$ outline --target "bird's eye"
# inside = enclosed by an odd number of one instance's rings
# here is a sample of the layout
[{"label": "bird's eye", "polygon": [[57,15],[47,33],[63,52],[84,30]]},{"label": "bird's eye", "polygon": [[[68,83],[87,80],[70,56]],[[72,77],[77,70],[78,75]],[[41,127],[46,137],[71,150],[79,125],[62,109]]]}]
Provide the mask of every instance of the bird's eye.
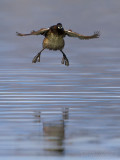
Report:
[{"label": "bird's eye", "polygon": [[58,26],[58,29],[62,29],[62,26]]}]

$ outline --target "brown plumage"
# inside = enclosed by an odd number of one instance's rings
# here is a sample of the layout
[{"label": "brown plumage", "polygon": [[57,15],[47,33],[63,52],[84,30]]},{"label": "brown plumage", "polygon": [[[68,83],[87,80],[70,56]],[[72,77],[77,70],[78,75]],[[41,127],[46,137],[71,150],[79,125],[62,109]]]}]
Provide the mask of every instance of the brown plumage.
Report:
[{"label": "brown plumage", "polygon": [[63,53],[64,44],[65,46],[64,38],[66,35],[70,37],[76,37],[82,40],[87,40],[95,38],[99,38],[100,35],[99,32],[95,32],[94,34],[90,36],[86,36],[78,34],[79,33],[74,32],[71,30],[64,30],[64,28],[63,28],[61,23],[57,23],[59,24],[52,26],[49,28],[43,28],[37,31],[34,31],[34,29],[31,33],[27,34],[24,34],[16,32],[18,36],[22,36],[35,35],[41,35],[45,36],[44,40],[43,41],[43,49],[34,57],[32,61],[33,63],[40,62],[40,56],[41,52],[45,49],[54,50],[60,50],[63,55],[63,57],[61,63],[67,65],[65,66],[69,66],[69,62],[64,52]]}]

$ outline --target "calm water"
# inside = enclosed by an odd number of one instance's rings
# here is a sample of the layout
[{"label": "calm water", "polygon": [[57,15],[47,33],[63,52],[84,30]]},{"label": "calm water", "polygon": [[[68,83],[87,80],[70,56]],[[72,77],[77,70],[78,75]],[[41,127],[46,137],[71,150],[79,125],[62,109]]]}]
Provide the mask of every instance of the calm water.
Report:
[{"label": "calm water", "polygon": [[[0,122],[0,157],[2,160],[7,159],[30,159],[47,159],[51,160],[72,159],[79,159],[84,160],[93,159],[115,160],[120,158],[120,54],[119,41],[120,35],[117,29],[120,27],[120,22],[118,22],[120,12],[119,10],[120,2],[111,0],[109,4],[105,1],[99,1],[91,0],[91,4],[88,0],[83,1],[79,0],[71,1],[62,1],[56,2],[55,0],[49,1],[28,0],[24,1],[9,0],[0,0],[0,13],[1,25],[0,30],[1,34],[0,39]],[[42,54],[40,63],[32,64],[32,58],[39,52],[43,38],[42,36],[32,37],[17,37],[15,34],[16,31],[23,32],[28,32],[34,29],[37,29],[55,24],[59,21],[63,23],[66,28],[70,28],[83,34],[90,34],[94,31],[101,30],[101,35],[100,39],[87,41],[81,41],[77,39],[71,39],[66,37],[66,45],[64,50],[70,62],[69,68],[61,64],[61,60],[62,56],[60,52],[49,51],[45,50]]]}]

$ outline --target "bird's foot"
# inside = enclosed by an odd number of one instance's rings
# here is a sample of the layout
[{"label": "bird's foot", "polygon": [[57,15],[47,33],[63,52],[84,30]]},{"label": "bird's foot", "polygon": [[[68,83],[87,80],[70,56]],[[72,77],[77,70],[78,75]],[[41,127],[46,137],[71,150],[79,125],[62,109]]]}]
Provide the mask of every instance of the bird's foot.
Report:
[{"label": "bird's foot", "polygon": [[67,58],[63,57],[61,63],[67,65],[65,66],[69,66],[69,62]]},{"label": "bird's foot", "polygon": [[40,62],[40,54],[38,54],[33,58],[32,63]]},{"label": "bird's foot", "polygon": [[65,60],[65,65],[68,66],[69,66],[69,61],[67,60],[69,59]]},{"label": "bird's foot", "polygon": [[61,61],[61,64],[64,64],[64,56]]},{"label": "bird's foot", "polygon": [[40,55],[37,60],[37,62],[40,62]]}]

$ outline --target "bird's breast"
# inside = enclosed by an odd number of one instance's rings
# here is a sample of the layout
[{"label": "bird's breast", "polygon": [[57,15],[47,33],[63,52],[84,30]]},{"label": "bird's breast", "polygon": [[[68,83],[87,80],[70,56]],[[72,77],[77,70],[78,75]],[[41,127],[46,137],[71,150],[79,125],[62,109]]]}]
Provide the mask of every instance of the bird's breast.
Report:
[{"label": "bird's breast", "polygon": [[50,36],[46,37],[45,38],[43,41],[43,48],[46,48],[52,50],[62,50],[64,47],[64,43],[65,45],[64,41],[63,36],[51,34]]}]

